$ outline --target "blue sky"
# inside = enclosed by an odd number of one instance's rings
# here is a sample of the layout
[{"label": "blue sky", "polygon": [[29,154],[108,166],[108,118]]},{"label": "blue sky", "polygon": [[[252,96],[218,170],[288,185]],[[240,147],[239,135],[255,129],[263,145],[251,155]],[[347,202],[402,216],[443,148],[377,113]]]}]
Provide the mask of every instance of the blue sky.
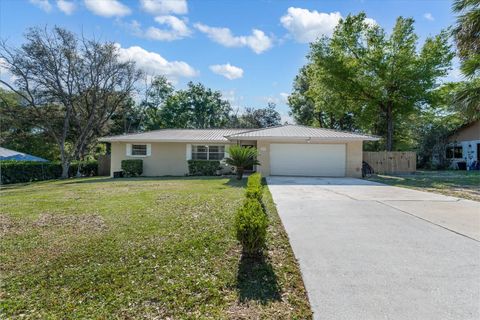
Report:
[{"label": "blue sky", "polygon": [[[359,0],[341,1],[223,0],[5,0],[0,0],[0,37],[7,40],[12,45],[20,45],[23,40],[22,35],[27,28],[37,25],[57,25],[79,33],[118,43],[123,57],[134,59],[149,75],[164,74],[180,89],[189,81],[198,81],[213,89],[220,90],[234,107],[264,107],[269,100],[277,103],[279,112],[287,120],[288,108],[284,99],[291,89],[293,80],[298,70],[305,62],[305,56],[309,50],[308,41],[322,34],[330,34],[339,18],[364,11],[371,20],[390,31],[398,16],[413,17],[416,22],[415,27],[421,41],[454,23],[455,18],[451,11],[451,1],[383,1]],[[458,74],[454,70],[449,78],[455,80]]]}]

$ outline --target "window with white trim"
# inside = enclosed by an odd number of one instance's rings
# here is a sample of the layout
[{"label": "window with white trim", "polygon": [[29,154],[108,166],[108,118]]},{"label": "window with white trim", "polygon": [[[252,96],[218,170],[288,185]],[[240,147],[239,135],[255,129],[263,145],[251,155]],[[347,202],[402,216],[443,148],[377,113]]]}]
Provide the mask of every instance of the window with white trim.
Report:
[{"label": "window with white trim", "polygon": [[132,144],[131,155],[134,156],[147,156],[147,145],[145,144]]},{"label": "window with white trim", "polygon": [[192,160],[221,160],[225,158],[225,146],[221,145],[192,145]]},{"label": "window with white trim", "polygon": [[447,146],[446,151],[446,158],[449,159],[462,159],[463,157],[463,150],[462,146]]}]

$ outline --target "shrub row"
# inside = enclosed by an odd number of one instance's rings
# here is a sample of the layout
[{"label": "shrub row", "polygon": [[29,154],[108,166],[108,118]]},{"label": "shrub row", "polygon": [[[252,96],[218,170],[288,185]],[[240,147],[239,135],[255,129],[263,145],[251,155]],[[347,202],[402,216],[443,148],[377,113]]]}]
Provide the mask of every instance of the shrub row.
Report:
[{"label": "shrub row", "polygon": [[[20,183],[45,180],[56,179],[60,178],[62,173],[62,167],[60,163],[50,162],[22,161],[6,160],[8,161],[0,161],[1,183],[4,184]],[[95,160],[81,162],[80,173],[84,176],[95,176],[98,172],[98,162]],[[69,176],[72,177],[76,175],[79,163],[74,161],[69,168]]]},{"label": "shrub row", "polygon": [[189,175],[196,176],[212,176],[217,175],[217,171],[220,170],[220,161],[214,160],[188,160],[188,165]]},{"label": "shrub row", "polygon": [[258,172],[249,176],[247,184],[246,199],[242,207],[237,212],[235,220],[235,227],[237,240],[241,243],[244,255],[251,257],[261,256],[266,246],[266,239],[268,224],[268,218],[262,204],[262,197],[263,187],[261,182],[262,178]]},{"label": "shrub row", "polygon": [[139,159],[130,159],[126,160],[122,160],[121,163],[121,167],[127,177],[131,177],[140,176],[143,172],[143,160]]}]

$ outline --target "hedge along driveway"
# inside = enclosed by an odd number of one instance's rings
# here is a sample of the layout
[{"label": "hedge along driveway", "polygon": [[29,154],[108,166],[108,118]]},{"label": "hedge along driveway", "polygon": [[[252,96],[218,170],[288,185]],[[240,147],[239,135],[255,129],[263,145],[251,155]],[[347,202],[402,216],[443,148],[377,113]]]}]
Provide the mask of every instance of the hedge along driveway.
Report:
[{"label": "hedge along driveway", "polygon": [[233,228],[234,214],[244,199],[244,181],[217,178],[119,179],[90,178],[6,186],[1,191],[0,204],[2,209],[0,214],[1,250],[0,255],[1,313],[9,319],[23,314],[26,318],[165,318],[169,317],[186,319],[203,318],[219,319],[234,318],[309,319],[311,315],[298,267],[268,191],[264,195],[271,224],[268,235],[269,250],[267,259],[254,264],[240,260],[241,249],[236,240]]}]

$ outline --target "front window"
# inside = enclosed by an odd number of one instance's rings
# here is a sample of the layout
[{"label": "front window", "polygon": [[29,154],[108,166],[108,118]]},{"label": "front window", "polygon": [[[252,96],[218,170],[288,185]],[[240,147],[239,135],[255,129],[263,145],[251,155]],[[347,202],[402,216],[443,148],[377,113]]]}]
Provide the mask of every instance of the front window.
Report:
[{"label": "front window", "polygon": [[463,159],[462,148],[461,146],[451,146],[446,148],[446,158],[449,159]]},{"label": "front window", "polygon": [[147,154],[147,145],[141,144],[133,144],[132,147],[132,153],[131,151],[132,156],[146,156]]},{"label": "front window", "polygon": [[220,160],[224,159],[225,155],[225,146],[213,145],[195,145],[193,146],[192,147],[192,159],[195,160]]}]

